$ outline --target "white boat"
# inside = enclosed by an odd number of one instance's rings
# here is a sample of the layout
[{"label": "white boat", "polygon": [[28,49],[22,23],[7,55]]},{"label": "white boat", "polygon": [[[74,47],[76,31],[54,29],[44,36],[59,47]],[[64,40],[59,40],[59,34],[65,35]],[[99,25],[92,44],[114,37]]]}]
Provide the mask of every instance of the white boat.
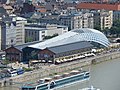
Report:
[{"label": "white boat", "polygon": [[[74,74],[71,74],[71,76],[68,75],[71,73],[67,73],[68,76],[58,79],[53,81],[53,79],[51,82],[51,78],[46,78],[44,79],[48,81],[49,82],[41,83],[39,82],[42,80],[37,81],[40,83],[29,83],[24,85],[19,89],[22,90],[58,90],[56,89],[61,88],[65,86],[73,84],[79,81],[79,82],[82,81],[88,80],[90,77],[90,72],[89,71],[85,71],[81,72],[78,73],[78,71],[75,71],[74,72],[75,74],[77,72],[77,74],[74,75]],[[73,73],[73,70],[72,72]]]},{"label": "white boat", "polygon": [[86,88],[80,89],[78,90],[101,90],[98,88],[94,88],[92,85],[90,88]]}]

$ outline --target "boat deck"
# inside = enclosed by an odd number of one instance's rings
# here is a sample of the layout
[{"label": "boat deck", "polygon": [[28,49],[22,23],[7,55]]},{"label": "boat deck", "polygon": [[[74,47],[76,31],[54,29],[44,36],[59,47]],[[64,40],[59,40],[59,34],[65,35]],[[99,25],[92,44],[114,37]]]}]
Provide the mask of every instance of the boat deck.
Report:
[{"label": "boat deck", "polygon": [[63,78],[56,80],[53,81],[53,80],[49,82],[37,85],[35,84],[31,84],[33,83],[25,85],[24,85],[21,90],[45,90],[57,88],[64,85],[79,81],[88,79],[90,77],[90,73],[88,72],[81,72],[83,73],[79,73],[75,75],[72,75],[68,77]]}]

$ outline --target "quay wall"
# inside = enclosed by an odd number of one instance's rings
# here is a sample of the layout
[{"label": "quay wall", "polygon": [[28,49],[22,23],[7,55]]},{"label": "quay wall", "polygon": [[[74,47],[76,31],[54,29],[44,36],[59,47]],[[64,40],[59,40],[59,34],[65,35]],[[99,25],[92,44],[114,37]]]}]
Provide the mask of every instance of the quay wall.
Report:
[{"label": "quay wall", "polygon": [[114,60],[115,59],[120,58],[120,51],[116,51],[118,52],[108,53],[110,54],[105,54],[103,53],[102,57],[101,55],[96,57],[93,59],[92,59],[91,63],[94,64],[95,64],[106,61],[110,60]]},{"label": "quay wall", "polygon": [[[101,62],[109,60],[113,60],[117,58],[120,58],[120,51],[116,51],[116,52],[107,53],[100,55],[94,56],[96,57],[91,57],[79,60],[77,60],[73,62],[66,63],[59,65],[49,66],[45,68],[39,69],[35,71],[31,72],[26,72],[25,74],[14,77],[12,77],[8,79],[6,79],[7,85],[11,85],[11,80],[12,82],[13,83],[18,82],[22,83],[20,82],[24,82],[28,81],[42,78],[58,74],[61,74],[67,72],[71,70],[77,70],[84,66],[92,64],[96,64]],[[5,81],[3,79],[3,82],[0,82],[0,86],[4,86]]]}]

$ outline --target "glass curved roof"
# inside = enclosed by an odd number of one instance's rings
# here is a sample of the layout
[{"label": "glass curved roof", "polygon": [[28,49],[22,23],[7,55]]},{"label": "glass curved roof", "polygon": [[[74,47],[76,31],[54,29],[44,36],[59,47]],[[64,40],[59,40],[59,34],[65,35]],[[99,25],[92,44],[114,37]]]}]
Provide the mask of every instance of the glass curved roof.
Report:
[{"label": "glass curved roof", "polygon": [[110,43],[106,37],[103,33],[99,31],[94,29],[85,28],[81,28],[79,29],[75,29],[70,31],[66,33],[53,38],[45,41],[43,42],[38,43],[33,45],[27,46],[30,47],[40,49],[44,49],[48,47],[52,47],[62,45],[76,42],[83,41],[89,41],[98,43],[106,47],[109,46]]}]

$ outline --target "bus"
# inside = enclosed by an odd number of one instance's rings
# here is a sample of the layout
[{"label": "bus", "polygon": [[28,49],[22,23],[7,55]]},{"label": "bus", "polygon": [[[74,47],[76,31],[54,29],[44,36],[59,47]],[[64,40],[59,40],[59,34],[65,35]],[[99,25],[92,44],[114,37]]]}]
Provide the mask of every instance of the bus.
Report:
[{"label": "bus", "polygon": [[16,69],[12,69],[10,70],[9,68],[8,70],[10,77],[17,76],[18,74],[17,75],[17,70]]}]

